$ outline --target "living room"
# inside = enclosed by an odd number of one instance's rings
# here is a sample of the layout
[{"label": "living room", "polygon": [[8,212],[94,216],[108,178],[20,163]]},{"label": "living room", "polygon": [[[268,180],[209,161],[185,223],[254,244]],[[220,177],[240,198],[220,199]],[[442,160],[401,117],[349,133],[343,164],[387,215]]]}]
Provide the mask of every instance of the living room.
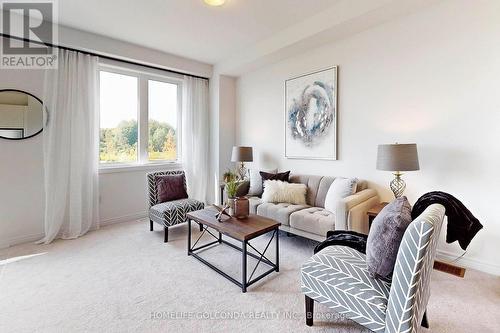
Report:
[{"label": "living room", "polygon": [[[496,90],[500,65],[500,2],[493,0],[408,0],[342,1],[255,0],[131,1],[33,1],[24,3],[2,0],[0,91],[0,126],[0,185],[0,332],[44,331],[180,331],[417,332],[495,332],[500,311],[499,211],[495,208],[496,185],[500,185],[498,152],[500,104]],[[338,274],[351,279],[354,265],[368,271],[367,279],[382,288],[375,318],[369,305],[354,305],[334,282]],[[406,249],[417,223],[435,225],[427,253]],[[334,264],[320,268],[331,278],[313,284],[315,260],[330,262],[347,255],[362,261],[333,273]],[[22,28],[33,12],[41,14],[51,36],[28,22],[29,35]],[[410,256],[415,260],[414,289],[401,287]],[[13,111],[33,105],[37,116],[35,129]],[[408,312],[393,309],[400,300],[395,285],[408,292]],[[369,256],[388,261],[388,271],[373,273]],[[47,48],[30,64],[34,46]],[[395,208],[401,213],[387,221]],[[381,257],[379,249],[392,249]],[[407,216],[403,230],[398,223]]]}]

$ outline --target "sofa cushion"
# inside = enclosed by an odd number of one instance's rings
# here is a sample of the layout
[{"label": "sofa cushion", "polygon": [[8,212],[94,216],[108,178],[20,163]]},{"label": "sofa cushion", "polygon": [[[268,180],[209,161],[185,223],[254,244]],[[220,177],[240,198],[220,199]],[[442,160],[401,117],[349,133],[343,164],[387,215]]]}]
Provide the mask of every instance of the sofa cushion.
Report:
[{"label": "sofa cushion", "polygon": [[355,250],[345,246],[331,246],[322,250],[308,260],[302,265],[301,274],[301,289],[306,295],[322,304],[376,332],[384,332],[386,312],[390,290],[390,281],[371,278],[368,274],[365,255]]},{"label": "sofa cushion", "polygon": [[290,171],[288,171],[280,173],[269,173],[261,171],[258,173],[260,173],[262,180],[262,186],[264,190],[265,186],[264,184],[266,180],[279,180],[285,182],[289,182],[289,179]]},{"label": "sofa cushion", "polygon": [[[148,187],[149,197],[149,205],[150,207],[156,205],[158,202],[156,186],[156,177],[164,175],[185,175],[184,171],[180,170],[170,170],[166,171],[162,171],[152,172],[147,174]],[[184,176],[184,185],[186,188],[186,179]]]},{"label": "sofa cushion", "polygon": [[264,192],[262,198],[263,202],[284,203],[289,203],[299,205],[306,205],[306,193],[307,189],[306,185],[302,184],[297,184],[285,182],[277,180],[266,180],[264,184]]},{"label": "sofa cushion", "polygon": [[326,237],[327,232],[335,229],[335,215],[328,211],[322,208],[318,207],[311,207],[292,213],[290,216],[290,226],[297,229],[315,234]]},{"label": "sofa cushion", "polygon": [[185,186],[185,177],[182,173],[181,175],[160,175],[155,177],[156,184],[157,198],[157,202],[161,203],[169,201],[183,199],[188,197]]},{"label": "sofa cushion", "polygon": [[401,242],[405,231],[412,221],[411,212],[411,207],[406,197],[404,196],[396,199],[383,208],[381,212],[376,216],[372,224],[367,240],[366,256],[368,271],[372,277],[390,277],[392,274]]},{"label": "sofa cushion", "polygon": [[257,206],[257,214],[261,216],[273,219],[279,222],[283,225],[289,226],[289,218],[291,214],[302,209],[310,207],[306,205],[295,205],[288,203],[263,203]]},{"label": "sofa cushion", "polygon": [[322,176],[308,175],[302,175],[292,174],[289,178],[289,183],[299,183],[307,185],[306,203],[311,206],[315,206],[315,202],[318,191],[318,189],[320,182],[323,177]]},{"label": "sofa cushion", "polygon": [[199,210],[204,208],[204,204],[194,199],[182,199],[161,203],[150,207],[149,213],[149,217],[152,221],[165,226],[170,226],[185,222],[187,221],[187,216],[185,215],[189,212]]},{"label": "sofa cushion", "polygon": [[325,200],[329,189],[335,178],[333,177],[327,176],[323,176],[325,177],[322,177],[318,186],[317,194],[315,200],[315,202],[313,206],[317,207],[321,207],[324,208],[325,206]]},{"label": "sofa cushion", "polygon": [[334,180],[331,185],[327,193],[325,198],[324,207],[331,212],[335,213],[337,206],[341,199],[345,198],[355,193],[356,193],[357,182],[357,178],[341,178],[339,177]]},{"label": "sofa cushion", "polygon": [[252,197],[248,197],[249,203],[249,213],[252,214],[257,214],[257,207],[261,204],[263,203],[261,199],[261,198],[253,196]]},{"label": "sofa cushion", "polygon": [[260,171],[262,171],[268,173],[275,174],[277,173],[277,169],[260,169],[262,170],[255,169],[251,169],[250,172],[250,184],[248,192],[248,195],[253,196],[261,196],[263,192],[263,182],[262,178],[260,174]]}]

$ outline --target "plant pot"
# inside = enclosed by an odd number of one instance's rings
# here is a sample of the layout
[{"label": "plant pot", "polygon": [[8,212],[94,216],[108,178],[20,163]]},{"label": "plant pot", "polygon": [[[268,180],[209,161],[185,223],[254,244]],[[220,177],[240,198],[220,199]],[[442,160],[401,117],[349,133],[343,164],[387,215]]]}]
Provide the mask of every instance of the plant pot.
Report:
[{"label": "plant pot", "polygon": [[237,197],[234,201],[234,216],[239,219],[244,219],[248,217],[249,213],[249,202],[248,198],[244,197]]},{"label": "plant pot", "polygon": [[230,216],[234,216],[235,214],[235,203],[236,199],[234,198],[228,198],[227,201],[227,203],[229,207],[228,212]]}]

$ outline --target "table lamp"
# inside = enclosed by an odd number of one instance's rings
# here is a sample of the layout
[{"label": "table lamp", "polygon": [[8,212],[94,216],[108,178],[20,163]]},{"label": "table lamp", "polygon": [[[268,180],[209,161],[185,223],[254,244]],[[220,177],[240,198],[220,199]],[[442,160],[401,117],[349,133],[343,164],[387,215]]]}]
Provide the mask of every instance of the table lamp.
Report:
[{"label": "table lamp", "polygon": [[392,171],[395,177],[390,183],[390,187],[396,198],[400,197],[403,193],[406,187],[405,181],[401,178],[402,174],[401,171],[412,171],[419,170],[419,165],[417,148],[417,144],[399,144],[384,144],[378,146],[377,163],[377,170]]},{"label": "table lamp", "polygon": [[253,160],[253,151],[252,147],[237,146],[233,146],[232,152],[231,161],[240,163],[238,170],[238,174],[241,180],[245,179],[246,178],[247,170],[245,167],[244,163],[247,162],[252,162]]}]

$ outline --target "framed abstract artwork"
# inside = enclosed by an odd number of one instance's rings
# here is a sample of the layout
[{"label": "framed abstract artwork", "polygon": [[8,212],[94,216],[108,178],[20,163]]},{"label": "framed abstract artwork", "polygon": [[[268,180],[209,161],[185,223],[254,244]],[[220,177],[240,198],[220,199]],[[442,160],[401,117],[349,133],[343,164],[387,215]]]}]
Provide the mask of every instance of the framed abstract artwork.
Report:
[{"label": "framed abstract artwork", "polygon": [[337,160],[337,66],[331,67],[298,76],[285,81],[285,158]]}]

